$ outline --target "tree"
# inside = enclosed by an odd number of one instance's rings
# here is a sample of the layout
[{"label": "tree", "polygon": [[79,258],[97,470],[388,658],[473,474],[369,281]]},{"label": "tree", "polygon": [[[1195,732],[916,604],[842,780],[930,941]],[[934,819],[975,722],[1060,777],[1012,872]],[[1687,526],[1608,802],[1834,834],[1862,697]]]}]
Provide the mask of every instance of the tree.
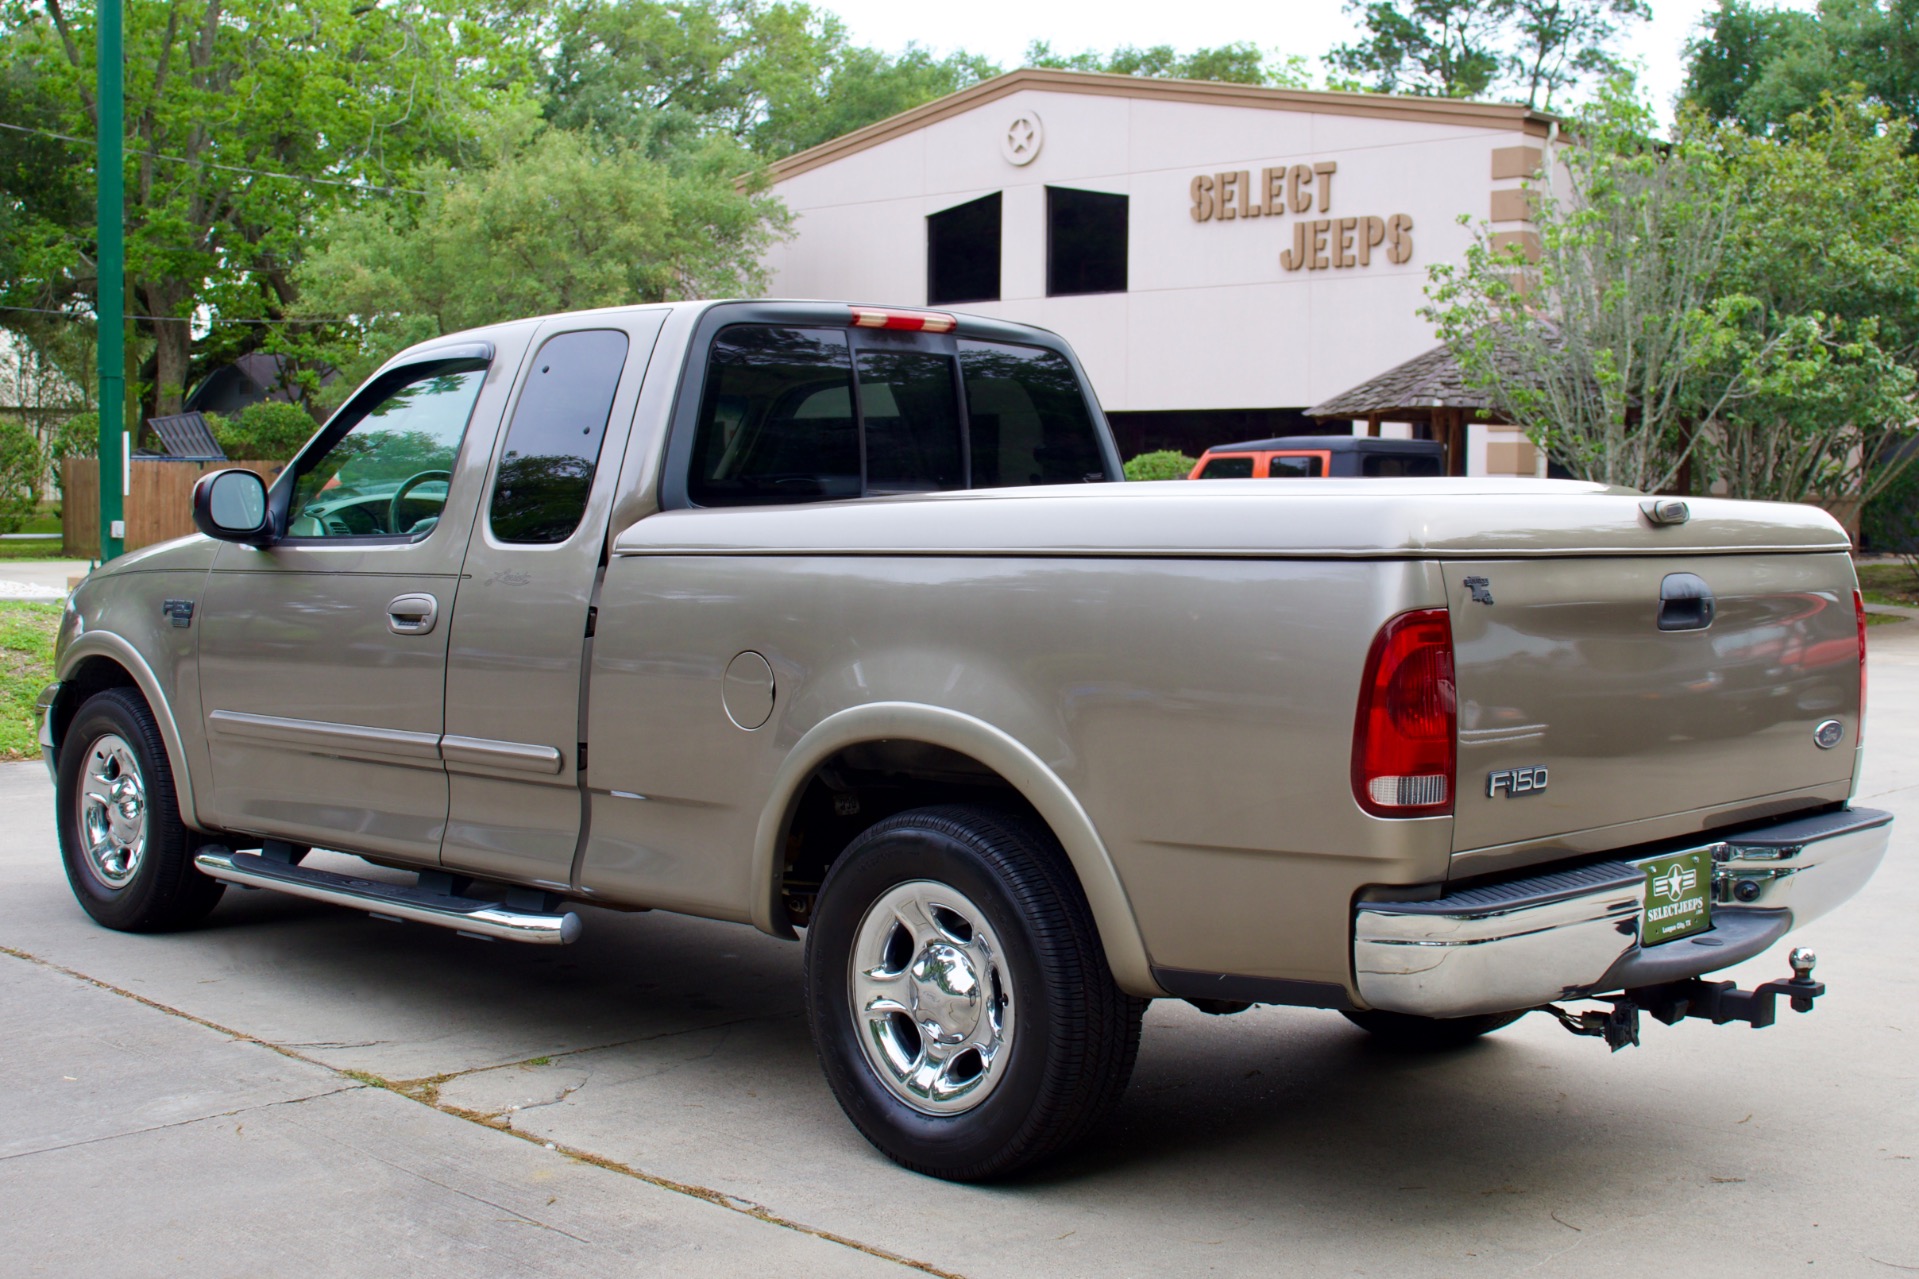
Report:
[{"label": "tree", "polygon": [[1719,8],[1704,20],[1699,36],[1691,43],[1686,96],[1715,120],[1734,123],[1752,133],[1783,131],[1794,117],[1816,112],[1823,94],[1843,95],[1856,84],[1870,101],[1886,107],[1895,118],[1919,118],[1919,0],[1820,0],[1816,14],[1777,9],[1747,0],[1720,0]]},{"label": "tree", "polygon": [[1722,339],[1722,319],[1711,308],[1734,214],[1717,152],[1693,136],[1662,146],[1651,137],[1651,113],[1616,81],[1577,123],[1578,144],[1563,153],[1571,190],[1540,192],[1538,261],[1529,261],[1518,247],[1498,249],[1482,227],[1463,266],[1433,266],[1425,313],[1457,356],[1469,383],[1489,393],[1495,405],[1575,476],[1654,492],[1674,486],[1695,446],[1694,424],[1713,415],[1738,387],[1699,372]]},{"label": "tree", "polygon": [[803,91],[784,95],[769,104],[767,118],[752,130],[749,141],[762,156],[776,158],[815,146],[1000,74],[1000,68],[981,56],[961,52],[938,58],[914,44],[895,57],[873,49],[841,45],[832,52],[821,78]]},{"label": "tree", "polygon": [[1784,136],[1756,139],[1688,112],[1669,143],[1652,138],[1647,108],[1614,87],[1573,128],[1577,143],[1563,153],[1571,189],[1541,193],[1538,261],[1495,247],[1483,227],[1463,267],[1434,267],[1427,310],[1473,383],[1574,475],[1649,490],[1669,489],[1685,474],[1737,496],[1789,501],[1869,499],[1903,467],[1887,464],[1911,436],[1919,336],[1919,163],[1908,154],[1907,129],[1857,94],[1793,118]]},{"label": "tree", "polygon": [[[427,0],[305,0],[296,7],[267,0],[176,0],[166,5],[136,2],[125,9],[127,155],[126,159],[128,307],[153,342],[149,381],[152,412],[176,411],[192,375],[195,319],[210,320],[228,353],[259,344],[263,333],[249,321],[285,319],[294,313],[294,273],[315,215],[344,202],[406,188],[420,163],[469,155],[476,118],[519,95],[515,49],[492,27]],[[94,12],[86,0],[9,0],[0,12],[0,79],[33,104],[48,132],[66,134],[64,162],[84,174],[95,126]],[[38,214],[21,288],[55,307],[90,308],[93,291],[91,182],[80,200],[74,183],[35,178],[28,193]],[[54,195],[54,208],[39,203],[42,191]]]},{"label": "tree", "polygon": [[1124,45],[1104,55],[1089,51],[1068,55],[1055,52],[1047,42],[1036,41],[1029,44],[1022,62],[1029,67],[1161,78],[1205,80],[1275,87],[1305,88],[1309,82],[1305,58],[1299,55],[1268,57],[1252,42],[1239,42],[1183,54],[1168,44],[1142,48]]},{"label": "tree", "polygon": [[1447,97],[1485,97],[1500,91],[1544,111],[1554,98],[1587,79],[1617,73],[1620,64],[1612,51],[1624,25],[1651,16],[1643,0],[1349,0],[1345,11],[1360,15],[1365,34],[1359,41],[1333,48],[1327,60],[1373,91]]},{"label": "tree", "polygon": [[335,214],[320,231],[321,248],[297,274],[307,302],[316,309],[352,317],[341,339],[323,352],[345,375],[334,386],[343,394],[380,360],[407,345],[444,332],[547,312],[690,297],[752,294],[763,285],[762,253],[788,226],[784,210],[770,195],[737,186],[734,177],[751,166],[750,157],[726,139],[709,139],[700,149],[657,160],[637,146],[612,146],[578,133],[548,128],[496,164],[471,171],[444,165],[415,173],[427,194],[417,205],[373,201]]},{"label": "tree", "polygon": [[1909,144],[1910,127],[1856,91],[1789,118],[1780,136],[1754,138],[1729,128],[1718,137],[1738,214],[1719,286],[1724,330],[1719,361],[1743,369],[1745,383],[1702,436],[1705,468],[1744,495],[1790,501],[1843,496],[1869,499],[1896,476],[1898,468],[1882,465],[1913,432],[1912,398],[1919,359],[1919,163]]}]

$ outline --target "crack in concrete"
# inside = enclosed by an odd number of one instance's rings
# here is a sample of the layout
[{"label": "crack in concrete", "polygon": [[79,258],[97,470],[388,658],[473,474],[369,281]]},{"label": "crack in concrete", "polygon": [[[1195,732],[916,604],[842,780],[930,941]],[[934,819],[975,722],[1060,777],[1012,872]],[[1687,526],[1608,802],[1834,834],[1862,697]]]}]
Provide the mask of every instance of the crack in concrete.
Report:
[{"label": "crack in concrete", "polygon": [[281,1099],[149,1126],[77,1140],[58,1145],[0,1155],[0,1163],[36,1156],[84,1148],[88,1146],[244,1115],[252,1114],[282,1106],[295,1105],[314,1100],[360,1090],[363,1086],[358,1083],[298,1097]]},{"label": "crack in concrete", "polygon": [[[496,1115],[484,1115],[438,1101],[439,1088],[450,1079],[504,1066],[481,1067],[413,1080],[393,1081],[365,1071],[340,1069],[281,1045],[220,1024],[13,947],[0,945],[0,953],[60,974],[166,1014],[314,1066],[366,1086],[382,1088],[443,1113],[549,1149],[568,1158],[737,1213],[941,1279],[966,1279],[962,1274],[781,1215],[765,1205],[715,1189],[658,1175],[575,1147],[562,1145],[500,1124]],[[768,1017],[747,1017],[715,1025],[640,1037],[630,1041],[545,1055],[550,1059],[763,1020]],[[538,1058],[528,1058],[508,1065],[523,1065]]]}]

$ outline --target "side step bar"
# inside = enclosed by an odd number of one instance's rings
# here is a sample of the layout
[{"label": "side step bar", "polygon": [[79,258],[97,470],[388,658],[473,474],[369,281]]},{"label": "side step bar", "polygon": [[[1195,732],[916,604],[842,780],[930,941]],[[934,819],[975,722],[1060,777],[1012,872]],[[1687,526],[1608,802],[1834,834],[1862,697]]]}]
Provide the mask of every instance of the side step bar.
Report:
[{"label": "side step bar", "polygon": [[251,888],[261,888],[366,911],[378,918],[424,923],[449,928],[470,936],[551,945],[572,943],[582,934],[582,921],[575,912],[548,913],[520,910],[499,902],[441,893],[415,886],[394,885],[295,865],[249,853],[236,853],[217,845],[205,845],[195,854],[196,868],[213,878]]}]

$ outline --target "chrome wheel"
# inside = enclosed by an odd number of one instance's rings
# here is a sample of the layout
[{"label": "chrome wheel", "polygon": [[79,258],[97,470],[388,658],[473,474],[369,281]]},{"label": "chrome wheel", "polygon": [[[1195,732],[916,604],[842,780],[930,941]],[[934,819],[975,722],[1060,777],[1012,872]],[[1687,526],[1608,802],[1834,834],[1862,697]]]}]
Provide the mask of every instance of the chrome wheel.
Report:
[{"label": "chrome wheel", "polygon": [[921,880],[895,885],[873,902],[857,925],[849,970],[849,997],[862,1048],[877,1077],[902,1103],[933,1116],[959,1114],[978,1106],[998,1085],[1006,1070],[1015,1023],[1011,976],[1001,942],[977,905],[959,891],[935,881]]},{"label": "chrome wheel", "polygon": [[148,802],[145,782],[134,749],[120,735],[108,733],[93,741],[83,762],[76,817],[88,867],[100,883],[113,890],[125,887],[137,874],[148,843]]}]

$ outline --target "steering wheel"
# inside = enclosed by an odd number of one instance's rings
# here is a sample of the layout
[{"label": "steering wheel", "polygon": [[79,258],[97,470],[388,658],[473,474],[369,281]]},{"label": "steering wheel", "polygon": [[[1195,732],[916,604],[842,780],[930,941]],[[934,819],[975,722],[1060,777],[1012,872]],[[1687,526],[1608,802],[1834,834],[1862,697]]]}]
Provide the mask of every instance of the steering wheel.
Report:
[{"label": "steering wheel", "polygon": [[430,470],[417,473],[404,480],[394,493],[389,503],[387,526],[391,532],[398,533],[403,531],[400,526],[402,503],[413,488],[433,480],[445,480],[450,482],[452,472],[444,470]]}]

